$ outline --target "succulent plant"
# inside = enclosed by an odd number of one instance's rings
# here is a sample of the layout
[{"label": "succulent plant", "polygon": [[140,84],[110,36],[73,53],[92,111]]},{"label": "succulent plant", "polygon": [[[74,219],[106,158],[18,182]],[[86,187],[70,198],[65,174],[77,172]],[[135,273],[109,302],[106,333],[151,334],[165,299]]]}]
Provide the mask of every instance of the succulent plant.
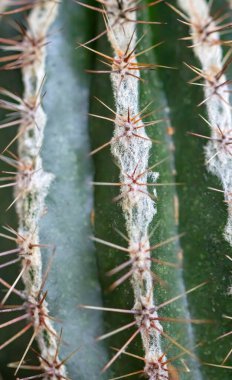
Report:
[{"label": "succulent plant", "polygon": [[232,178],[231,174],[232,128],[230,95],[231,33],[231,2],[224,0],[207,1],[203,0],[152,1],[116,0],[75,1],[69,0],[7,0],[0,3],[0,37],[1,185],[1,223],[0,278],[1,290],[0,313],[0,372],[3,379],[73,379],[99,379],[146,378],[152,380],[230,379],[231,371],[230,321],[232,218]]}]

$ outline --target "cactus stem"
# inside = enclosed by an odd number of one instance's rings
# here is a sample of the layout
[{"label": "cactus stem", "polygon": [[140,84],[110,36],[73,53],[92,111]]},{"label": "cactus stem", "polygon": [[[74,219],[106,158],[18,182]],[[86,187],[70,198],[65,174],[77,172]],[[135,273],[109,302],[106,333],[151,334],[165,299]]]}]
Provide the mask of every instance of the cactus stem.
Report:
[{"label": "cactus stem", "polygon": [[208,113],[209,121],[205,120],[210,127],[211,131],[211,137],[205,149],[206,153],[206,164],[209,170],[221,180],[225,196],[225,200],[228,205],[228,220],[224,235],[227,241],[232,245],[232,211],[231,204],[227,198],[227,194],[232,192],[232,184],[230,172],[232,152],[231,149],[232,144],[231,141],[232,122],[229,85],[232,81],[227,79],[225,74],[232,60],[230,49],[223,59],[223,53],[221,45],[228,45],[232,41],[222,41],[220,34],[222,34],[231,28],[232,24],[227,21],[229,14],[223,14],[219,12],[212,16],[210,15],[211,7],[205,0],[178,0],[179,4],[183,11],[180,11],[170,4],[168,4],[173,10],[181,16],[184,21],[190,28],[190,36],[193,43],[192,46],[194,52],[201,64],[202,68],[197,68],[191,65],[186,65],[198,76],[191,81],[192,85],[201,78],[204,82],[200,84],[203,86],[205,98],[199,105],[206,104]]},{"label": "cactus stem", "polygon": [[[9,226],[5,227],[9,235],[0,233],[0,236],[13,241],[18,245],[18,251],[14,251],[21,260],[22,269],[14,282],[11,286],[3,280],[0,281],[8,290],[1,304],[4,312],[4,305],[11,293],[17,294],[24,302],[23,306],[28,316],[29,324],[2,345],[0,350],[18,338],[31,328],[33,332],[29,342],[25,349],[22,357],[17,366],[15,374],[18,372],[34,340],[36,339],[42,356],[41,367],[47,372],[47,364],[55,358],[56,368],[48,373],[53,380],[66,377],[66,370],[63,361],[59,361],[58,354],[58,347],[60,343],[52,324],[53,318],[49,316],[46,299],[47,292],[43,293],[43,289],[51,266],[51,260],[43,276],[42,272],[41,249],[45,248],[53,250],[52,259],[54,255],[54,246],[47,244],[39,244],[39,222],[45,211],[45,198],[53,176],[44,172],[40,153],[46,121],[46,117],[41,106],[43,85],[45,76],[45,62],[48,31],[57,14],[59,3],[55,0],[40,0],[36,1],[16,0],[7,2],[7,6],[12,8],[5,14],[14,14],[31,9],[27,19],[27,28],[19,25],[20,38],[12,39],[1,38],[1,49],[8,53],[1,61],[3,70],[21,69],[24,83],[24,94],[23,99],[8,90],[1,88],[0,93],[3,98],[0,102],[0,108],[11,112],[10,117],[1,127],[19,126],[19,130],[4,150],[8,156],[1,154],[0,159],[18,171],[3,171],[10,177],[2,179],[9,182],[2,186],[15,186],[15,197],[8,209],[15,203],[19,221],[18,232]],[[9,147],[18,139],[18,156],[9,151]],[[25,288],[24,292],[16,291],[16,285],[22,278]],[[12,264],[8,262],[4,266]]]},{"label": "cactus stem", "polygon": [[[108,36],[112,44],[116,58],[112,62],[111,76],[113,84],[117,108],[115,113],[122,115],[125,119],[134,115],[140,115],[135,117],[135,120],[141,116],[138,110],[137,97],[137,84],[140,79],[140,71],[144,69],[154,69],[158,66],[137,63],[136,56],[144,53],[144,51],[138,53],[134,53],[140,39],[136,43],[135,30],[128,23],[124,23],[123,28],[117,21],[119,9],[111,15],[111,10],[116,6],[116,2],[107,3],[107,9],[109,21],[109,27]],[[125,207],[129,211],[133,206],[132,204],[136,205],[139,199],[152,198],[146,190],[147,167],[144,165],[146,157],[141,166],[141,156],[147,155],[147,149],[151,143],[145,133],[144,128],[141,128],[141,134],[144,138],[140,139],[133,135],[130,139],[125,139],[121,138],[122,133],[120,125],[121,124],[116,115],[116,128],[114,137],[121,137],[111,143],[113,153],[117,158],[122,175],[120,179],[121,193],[115,200],[123,200],[123,210],[128,199],[128,206]],[[116,360],[125,349],[136,337],[140,332],[144,338],[146,355],[156,357],[161,350],[159,343],[159,331],[146,333],[138,323],[138,329],[133,333],[120,350],[104,367],[105,371]],[[128,153],[128,159],[129,161],[130,150],[132,146],[136,147],[136,141],[141,141],[141,146],[145,145],[143,153],[135,155],[129,168],[121,168],[127,155],[126,151],[116,153],[117,147],[127,145]],[[112,290],[126,280],[127,278],[132,277],[133,286],[136,275],[135,270],[131,270],[113,284],[109,290]],[[138,278],[138,284],[140,282],[139,278],[148,278],[152,278],[151,272],[148,263],[146,273],[141,273]],[[151,334],[154,338],[156,347],[149,347],[149,343],[144,336]],[[140,289],[135,290],[135,305],[139,304],[143,300],[139,298]],[[147,372],[147,367],[145,370],[150,379],[155,374],[163,373],[163,369],[153,369],[153,375]],[[129,238],[129,249],[133,240],[130,231],[133,225],[133,221],[127,222],[131,224],[128,232]],[[142,188],[138,188],[138,192],[131,191],[134,186],[138,187],[137,181],[143,183]],[[119,75],[115,75],[114,68],[116,59],[119,64],[117,68]],[[130,75],[128,67],[132,69],[134,75]],[[128,182],[131,182],[132,189],[128,188]],[[141,229],[141,225],[137,231],[137,235]],[[130,87],[131,95],[127,93]],[[123,4],[127,7],[128,1]],[[144,236],[144,230],[140,233]],[[135,14],[132,19],[136,20]],[[139,174],[136,175],[137,168]],[[142,126],[142,121],[139,125]]]}]

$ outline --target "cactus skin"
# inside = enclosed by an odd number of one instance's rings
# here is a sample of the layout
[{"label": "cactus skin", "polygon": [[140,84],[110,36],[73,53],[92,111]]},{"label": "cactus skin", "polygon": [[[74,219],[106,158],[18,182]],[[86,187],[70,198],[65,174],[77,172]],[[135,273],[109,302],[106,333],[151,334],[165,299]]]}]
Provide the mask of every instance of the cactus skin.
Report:
[{"label": "cactus skin", "polygon": [[[190,27],[190,32],[192,36],[193,50],[199,61],[206,79],[204,82],[204,95],[203,104],[206,104],[209,125],[211,132],[211,138],[205,148],[206,158],[206,163],[208,170],[219,177],[224,193],[225,200],[228,206],[228,221],[226,226],[224,235],[226,240],[232,245],[232,226],[231,191],[232,187],[230,171],[231,160],[232,124],[231,114],[229,84],[227,76],[227,68],[230,63],[230,58],[226,59],[223,54],[222,46],[227,40],[223,40],[223,36],[217,30],[226,25],[216,18],[214,22],[209,14],[211,9],[205,0],[195,0],[194,5],[189,1],[183,3],[179,0],[179,4],[190,18],[190,22],[197,26]],[[204,27],[205,24],[209,25],[205,30],[209,33],[215,30],[216,32],[204,36],[204,31],[199,33],[198,23]]]},{"label": "cactus skin", "polygon": [[[198,349],[199,356],[209,362],[219,363],[223,360],[230,349],[230,343],[228,338],[214,343],[214,339],[229,330],[229,323],[221,317],[229,312],[229,297],[228,292],[230,284],[230,264],[224,254],[231,255],[231,248],[225,241],[223,234],[226,223],[227,213],[226,207],[220,194],[210,191],[208,187],[221,188],[218,179],[208,172],[204,163],[204,150],[205,142],[188,135],[188,131],[207,134],[208,128],[198,115],[199,111],[196,105],[203,99],[202,91],[198,87],[186,85],[192,77],[192,73],[180,62],[186,61],[197,66],[198,62],[190,49],[187,49],[185,43],[177,40],[187,34],[186,27],[176,22],[177,15],[167,7],[161,6],[156,16],[165,19],[170,27],[158,31],[158,38],[166,40],[165,46],[160,48],[156,55],[158,62],[166,62],[171,55],[173,66],[180,68],[173,76],[170,71],[164,76],[162,72],[159,73],[171,113],[170,112],[171,122],[175,129],[174,139],[175,145],[175,158],[178,182],[183,180],[186,184],[185,188],[177,187],[180,207],[180,225],[185,227],[186,235],[181,242],[184,254],[184,278],[188,288],[202,280],[202,275],[209,279],[209,285],[204,289],[208,302],[202,302],[201,296],[196,293],[192,298],[190,304],[191,313],[195,315],[201,314],[202,318],[210,315],[215,322],[215,328],[206,325],[194,327],[194,334],[197,340],[201,340],[203,336],[207,341],[212,343]],[[202,371],[204,378],[217,380],[222,376],[226,379],[230,379],[230,371],[203,366]],[[189,170],[189,162],[194,162],[194,171]],[[153,19],[154,15],[152,9],[149,16]],[[175,88],[180,89],[177,96]]]},{"label": "cactus skin", "polygon": [[[46,170],[55,172],[57,180],[51,187],[51,191],[47,199],[48,213],[41,222],[41,241],[57,243],[57,252],[47,284],[50,296],[48,298],[52,314],[64,318],[64,338],[75,349],[83,340],[85,345],[77,356],[73,358],[67,366],[72,379],[104,378],[104,375],[99,375],[98,351],[100,346],[93,347],[92,342],[93,335],[101,332],[101,315],[78,310],[76,306],[81,302],[101,305],[101,299],[97,286],[93,248],[87,239],[89,232],[89,215],[91,204],[91,191],[86,183],[91,177],[91,170],[88,158],[81,149],[78,159],[83,162],[86,157],[86,166],[81,165],[80,172],[74,177],[72,169],[76,167],[72,158],[76,155],[76,145],[72,156],[70,150],[73,146],[72,140],[73,124],[66,140],[63,136],[64,132],[63,125],[70,122],[64,116],[65,111],[61,108],[61,115],[58,129],[56,114],[59,105],[54,104],[53,93],[55,87],[53,73],[55,63],[59,67],[64,61],[67,66],[67,55],[59,61],[53,58],[62,45],[59,39],[55,34],[54,41],[48,48],[49,52],[47,65],[48,71],[47,87],[48,93],[44,101],[44,106],[51,124],[51,129],[47,130],[44,150],[42,153]],[[188,267],[185,277],[186,288],[196,285],[206,278],[212,272],[213,281],[218,283],[217,315],[222,332],[224,332],[220,316],[221,310],[225,311],[228,303],[227,298],[224,294],[227,283],[221,280],[221,274],[216,271],[220,265],[221,271],[226,268],[226,262],[219,259],[222,247],[228,248],[221,238],[222,226],[219,232],[211,215],[202,216],[204,222],[200,226],[198,211],[198,201],[203,206],[207,195],[209,207],[213,209],[211,203],[213,199],[219,199],[218,194],[205,194],[206,182],[205,178],[210,178],[209,185],[212,185],[211,178],[203,169],[203,159],[195,178],[197,182],[201,184],[201,191],[196,200],[196,192],[194,188],[193,179],[189,172],[189,161],[194,160],[194,166],[198,167],[195,162],[199,152],[203,152],[201,142],[191,142],[191,151],[186,146],[186,140],[191,138],[183,137],[183,130],[179,127],[184,121],[180,112],[175,113],[176,109],[183,109],[182,105],[175,103],[175,96],[170,96],[170,89],[167,82],[167,76],[174,82],[173,89],[181,78],[170,72],[160,73],[161,80],[164,84],[165,92],[171,112],[171,120],[176,130],[174,137],[177,149],[175,156],[179,182],[188,181],[188,185],[183,188],[158,188],[158,214],[155,224],[160,218],[160,223],[154,235],[154,244],[176,234],[179,227],[181,231],[187,231],[187,235],[179,241],[158,251],[156,256],[171,262],[171,258],[178,257],[180,246],[184,248],[184,269]],[[112,205],[111,201],[116,192],[112,189],[103,189],[95,188],[95,219],[96,235],[122,245],[126,243],[112,230],[112,220],[122,231],[124,223],[120,206]],[[188,297],[193,317],[212,317],[211,310],[215,303],[214,290],[214,285],[210,284],[197,293],[193,294]],[[212,339],[212,329],[218,337],[220,332],[218,327],[214,329],[210,326],[194,328],[195,342],[191,335],[191,330],[182,325],[176,327],[170,323],[167,328],[170,335],[175,336],[181,344],[186,344],[185,337],[189,348],[193,349],[194,344],[200,340],[203,335]],[[167,278],[172,285],[172,289],[157,289],[156,297],[159,303],[174,295],[178,294],[183,288],[182,271],[162,268],[157,272],[163,279]],[[113,164],[110,152],[104,152],[95,157],[96,178],[114,182],[118,180],[118,168]],[[98,265],[100,269],[102,289],[106,289],[110,282],[105,279],[105,271],[122,262],[118,253],[105,247],[97,246],[98,256]],[[156,162],[165,157],[172,148],[172,138],[166,135],[166,124],[164,128],[155,126],[148,134],[155,139],[159,138],[162,142],[161,147],[153,146],[151,162]],[[111,294],[103,295],[104,304],[131,308],[133,296],[130,290],[130,286],[128,282]],[[155,98],[155,104],[166,104],[165,100],[160,100],[163,96],[162,89],[154,73],[145,76],[148,80],[149,86],[144,86],[141,93],[142,105],[146,105],[151,98]],[[83,249],[87,254],[81,253],[79,235],[75,232],[78,228],[75,214],[83,204],[85,195],[90,201],[86,211],[85,219],[86,223],[85,238],[81,229],[81,239],[85,242]],[[135,359],[123,355],[106,378],[112,375],[120,375],[135,370]],[[94,122],[92,129],[92,140],[95,147],[100,145],[100,138],[104,141],[111,138],[112,130],[108,124],[104,126]],[[110,83],[103,78],[93,80],[92,94],[97,95],[108,104]],[[172,182],[176,180],[172,173],[175,166],[172,151],[169,160],[159,168],[161,172],[160,182]],[[66,201],[64,207],[60,199],[63,195],[65,186],[71,205],[67,216],[74,215],[66,223],[67,235],[63,236],[64,216],[58,214],[60,208],[68,209]],[[168,308],[169,316],[190,317],[185,300],[177,305],[173,304]],[[67,261],[72,260],[70,266],[75,267],[77,247],[78,245],[78,268],[72,269],[72,288],[67,281],[64,252],[69,252]],[[168,56],[164,56],[158,51],[147,54],[146,58],[153,64],[155,55],[162,64],[169,64],[170,52],[165,44],[164,50]],[[215,347],[221,350],[219,360],[224,356],[226,343],[222,341],[207,348],[209,354],[206,360],[215,362]],[[197,364],[186,355],[186,360],[192,369],[192,373],[178,376],[182,379],[201,379]],[[227,371],[202,367],[205,379],[218,379],[223,375],[226,380]],[[120,326],[129,320],[115,315],[106,318],[107,331]],[[172,207],[178,191],[180,207],[180,226],[176,226],[177,220]],[[84,60],[83,66],[78,64],[76,69],[76,61],[85,55],[79,49],[78,53],[70,66],[79,71],[89,64]],[[111,342],[118,347],[126,340],[127,333],[123,333]],[[221,210],[221,198],[214,212],[221,222],[223,214],[225,219],[225,210]],[[155,43],[160,32],[162,41],[164,32],[169,33],[166,27],[154,29]],[[142,353],[140,339],[128,351]],[[212,229],[213,241],[208,248],[209,238],[205,220]],[[103,110],[90,100],[92,109],[101,115]],[[101,348],[102,366],[107,359],[103,344]],[[62,287],[65,297],[65,301],[56,296]],[[90,16],[91,12],[83,12],[78,9],[77,13],[81,20],[83,14]],[[70,154],[61,155],[60,141],[64,141],[62,149],[65,153],[68,149]],[[202,257],[202,250],[197,250],[200,244],[208,254]],[[76,319],[77,326],[69,326],[71,318]],[[89,329],[89,324],[94,325],[92,331],[87,334],[82,331]],[[63,98],[58,98],[58,92],[56,101],[66,106]],[[105,41],[100,41],[99,46],[105,51]],[[169,357],[176,353],[176,349],[170,348]],[[75,189],[79,186],[84,189],[82,195]],[[185,95],[193,92],[188,89],[184,93],[184,82],[182,91]],[[73,81],[78,74],[71,70]],[[96,132],[96,128],[105,129],[101,134]],[[183,156],[183,151],[189,159],[184,163]],[[207,305],[208,299],[212,299],[209,305],[202,309],[202,304]],[[194,222],[186,227],[186,219]],[[56,141],[54,137],[58,130],[60,131]],[[68,353],[70,347],[62,347]],[[206,353],[206,347],[203,347],[201,353]],[[140,370],[142,367],[140,362],[136,362]],[[70,188],[74,195],[70,199]],[[211,251],[214,261],[209,259]],[[151,44],[148,37],[145,44]],[[164,116],[164,112],[160,112],[159,117]],[[73,36],[79,33],[75,29]],[[179,56],[176,65],[180,65]],[[88,142],[84,148],[88,151]],[[213,251],[214,247],[217,243],[217,250]],[[192,131],[197,126],[193,123]],[[200,270],[203,262],[204,271]],[[73,7],[69,11],[73,15]],[[83,106],[83,114],[87,111]],[[110,349],[108,355],[113,356]],[[89,84],[85,82],[86,90]],[[180,123],[174,122],[180,118]],[[199,266],[197,273],[194,269]],[[200,180],[203,172],[205,176]],[[190,205],[186,211],[186,204]],[[192,231],[192,224],[196,227]],[[89,362],[85,362],[87,355]],[[202,239],[199,244],[199,235]],[[76,112],[74,100],[73,107]],[[194,233],[195,239],[191,240]],[[72,52],[71,57],[76,55]],[[55,159],[56,165],[52,164]],[[83,39],[89,38],[85,35]],[[81,276],[84,272],[85,278]],[[174,24],[176,29],[176,20]]]},{"label": "cactus skin", "polygon": [[[88,111],[90,95],[90,77],[84,71],[92,62],[88,53],[81,49],[75,50],[76,42],[89,40],[95,32],[91,29],[95,22],[94,15],[84,8],[80,8],[71,2],[61,4],[59,15],[57,20],[53,27],[51,43],[48,47],[47,64],[47,78],[45,86],[46,96],[44,100],[44,105],[48,119],[49,128],[46,129],[44,146],[42,153],[45,168],[56,175],[47,198],[48,213],[41,222],[41,241],[53,241],[56,245],[56,253],[47,283],[48,292],[48,300],[52,314],[62,321],[62,324],[57,324],[57,328],[63,327],[63,338],[68,345],[63,344],[61,351],[63,358],[78,347],[82,348],[66,364],[69,377],[74,378],[99,380],[99,374],[107,355],[106,345],[100,342],[95,344],[94,339],[101,331],[102,317],[79,309],[78,305],[82,303],[96,303],[101,304],[101,293],[96,266],[96,260],[94,247],[89,237],[91,236],[90,216],[93,205],[91,184],[93,170],[88,154],[89,150],[88,123]],[[63,95],[71,92],[71,97]],[[44,255],[44,268],[47,261]],[[58,80],[56,72],[60,72]]]}]

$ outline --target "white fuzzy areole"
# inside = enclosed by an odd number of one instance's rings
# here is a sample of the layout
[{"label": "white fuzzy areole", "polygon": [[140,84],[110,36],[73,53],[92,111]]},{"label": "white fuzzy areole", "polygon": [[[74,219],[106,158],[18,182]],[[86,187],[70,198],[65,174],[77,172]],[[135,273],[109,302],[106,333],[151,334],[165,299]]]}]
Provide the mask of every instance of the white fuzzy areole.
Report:
[{"label": "white fuzzy areole", "polygon": [[[158,173],[147,173],[148,166],[149,152],[152,144],[146,133],[145,128],[140,128],[138,134],[144,138],[132,136],[119,137],[122,135],[122,126],[118,125],[116,117],[115,123],[114,138],[112,139],[111,148],[112,153],[115,158],[120,169],[121,193],[121,202],[126,224],[129,240],[130,255],[132,259],[137,255],[138,261],[133,268],[132,284],[134,293],[134,309],[139,310],[145,309],[150,310],[155,309],[155,302],[153,296],[154,290],[152,276],[150,271],[151,265],[149,248],[149,243],[148,228],[157,211],[155,203],[150,196],[144,193],[148,193],[148,187],[140,184],[147,184],[149,174],[153,176],[153,182],[158,178]],[[119,57],[121,53],[125,52],[130,44],[129,51],[133,50],[136,44],[136,36],[135,29],[136,23],[130,22],[126,22],[125,19],[120,19],[119,14],[118,4],[116,0],[108,0],[106,6],[109,26],[108,29],[108,37],[111,43],[114,53],[115,60]],[[148,378],[154,380],[164,376],[167,378],[167,370],[161,367],[157,368],[154,364],[158,363],[158,359],[163,354],[161,346],[160,334],[163,330],[161,324],[156,320],[157,329],[150,327],[150,323],[149,318],[141,325],[142,316],[136,316],[137,326],[141,326],[141,336],[143,343],[145,353],[146,365],[144,370]],[[128,114],[128,108],[132,117],[139,114],[139,79],[126,74],[123,79],[119,73],[112,73],[111,77],[116,107],[116,113],[126,119]],[[132,176],[135,171],[134,176],[143,173],[138,180],[138,184],[133,184],[128,175]],[[123,5],[125,9],[133,7],[134,2],[130,0],[124,0]],[[130,20],[136,20],[136,12],[130,12]],[[139,70],[135,70],[129,72],[139,77],[140,75]],[[136,59],[132,54],[131,60],[136,64]],[[158,317],[157,312],[155,310],[151,316]],[[112,71],[116,67],[112,64]],[[155,189],[152,194],[156,195]]]},{"label": "white fuzzy areole", "polygon": [[[228,84],[224,84],[219,91],[220,97],[216,95],[212,95],[212,90],[206,80],[204,90],[205,98],[209,98],[206,103],[210,125],[212,123],[211,134],[211,138],[218,138],[219,136],[217,125],[219,125],[221,129],[231,140],[231,144],[222,149],[217,141],[211,141],[207,144],[206,148],[207,168],[214,174],[216,174],[221,181],[225,196],[225,199],[228,204],[228,219],[224,235],[226,240],[232,245],[232,157],[232,116],[230,102],[230,96]],[[210,15],[210,10],[205,0],[178,0],[179,4],[193,23],[191,30],[192,38],[194,47],[193,48],[194,52],[201,64],[203,71],[208,74],[212,74],[221,70],[223,66],[223,51],[220,44],[213,42],[220,40],[220,35],[216,32],[212,33],[205,42],[199,42],[199,37],[193,25],[198,24],[204,25],[206,21],[211,20],[212,31],[215,25]],[[219,83],[224,83],[227,79],[224,74],[220,79]],[[214,155],[215,157],[211,159]]]},{"label": "white fuzzy areole", "polygon": [[[40,246],[29,248],[31,244],[39,245],[39,222],[46,210],[45,205],[45,200],[53,175],[44,171],[40,152],[44,136],[44,130],[46,123],[46,116],[41,105],[42,95],[41,93],[45,76],[46,43],[39,50],[36,58],[33,63],[22,68],[22,72],[24,87],[24,95],[23,100],[28,103],[37,105],[35,116],[35,120],[29,125],[22,124],[19,129],[18,148],[18,155],[21,163],[33,168],[26,178],[22,176],[19,171],[17,178],[17,184],[15,192],[15,197],[19,196],[16,202],[16,208],[19,219],[18,233],[26,239],[23,243],[18,243],[26,254],[22,261],[22,266],[25,267],[29,260],[30,263],[24,272],[22,278],[25,285],[24,294],[35,303],[43,280],[42,275],[42,264]],[[58,2],[48,1],[35,4],[30,13],[27,20],[28,24],[28,29],[27,33],[36,38],[42,37],[46,40],[47,33],[49,28],[55,19],[58,11]],[[39,319],[36,315],[32,318],[34,324],[35,336],[39,346],[42,357],[46,359],[48,363],[52,363],[57,349],[57,342],[56,333],[50,320],[46,317],[46,324],[48,328],[40,325]],[[62,376],[66,376],[66,371],[63,364],[52,378],[55,380]],[[44,361],[41,360],[41,367],[45,370],[51,370]],[[43,313],[48,314],[47,304],[44,300],[43,307]],[[59,363],[59,357],[56,362]]]}]

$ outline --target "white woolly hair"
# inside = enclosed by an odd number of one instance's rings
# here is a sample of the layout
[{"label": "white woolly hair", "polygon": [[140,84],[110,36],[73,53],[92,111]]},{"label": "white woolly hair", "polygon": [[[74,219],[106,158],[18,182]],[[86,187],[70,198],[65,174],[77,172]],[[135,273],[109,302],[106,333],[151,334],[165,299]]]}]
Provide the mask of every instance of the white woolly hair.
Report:
[{"label": "white woolly hair", "polygon": [[[139,310],[152,310],[151,315],[156,318],[159,316],[155,310],[155,301],[153,297],[154,288],[150,268],[150,259],[148,228],[152,220],[156,213],[156,206],[154,200],[149,195],[147,186],[146,186],[148,175],[153,174],[153,181],[157,180],[159,173],[148,173],[148,168],[149,152],[152,144],[141,121],[140,125],[139,134],[142,138],[138,138],[132,135],[122,137],[122,126],[117,123],[117,116],[115,123],[114,137],[111,144],[111,150],[113,155],[116,159],[120,170],[122,208],[124,213],[129,240],[130,255],[133,260],[135,253],[138,258],[138,268],[134,268],[132,279],[132,283],[134,294],[134,309]],[[129,59],[134,65],[134,70],[130,70],[128,76],[128,71],[126,67],[120,72],[113,72],[115,68],[113,62],[111,78],[116,106],[116,114],[124,118],[126,123],[127,116],[129,110],[131,117],[139,114],[139,70],[136,70],[136,58],[133,53]],[[112,45],[115,62],[121,58],[124,53],[129,53],[134,50],[136,43],[135,23],[127,21],[123,18],[123,25],[120,21],[120,12],[116,0],[108,0],[106,6],[108,17],[108,37]],[[142,323],[142,316],[137,316],[136,320],[141,333],[145,354],[146,363],[157,363],[160,356],[163,355],[160,338],[163,329],[159,322],[156,320],[157,329],[153,328],[149,325],[149,317],[146,324]],[[144,370],[149,379],[155,379],[161,376],[167,377],[167,368],[160,366],[153,366],[146,365]],[[131,0],[123,0],[124,9],[131,7]],[[130,12],[130,20],[136,20],[136,12]],[[137,183],[133,183],[133,179],[139,176]]]},{"label": "white woolly hair", "polygon": [[[24,87],[24,95],[23,100],[29,104],[36,101],[35,118],[30,125],[26,125],[22,124],[19,129],[18,148],[18,155],[21,163],[33,168],[33,172],[29,175],[26,182],[19,173],[17,177],[17,184],[15,192],[16,200],[16,208],[19,219],[19,223],[18,234],[26,238],[21,247],[24,252],[28,252],[31,244],[30,252],[31,253],[29,258],[22,259],[22,266],[24,269],[22,277],[25,287],[24,294],[31,300],[32,304],[36,304],[36,301],[43,282],[42,273],[42,265],[41,254],[39,244],[39,221],[45,211],[45,200],[53,175],[44,171],[40,152],[44,136],[44,130],[46,123],[46,116],[41,105],[41,92],[45,76],[45,71],[46,45],[44,44],[40,49],[36,58],[30,65],[26,65],[22,68],[22,72]],[[27,33],[34,38],[46,38],[47,33],[49,28],[57,16],[58,8],[58,2],[48,0],[42,4],[38,3],[34,5],[28,17],[28,29]],[[34,326],[34,337],[38,343],[42,357],[49,363],[52,363],[58,347],[56,333],[50,319],[46,318],[46,337],[44,333],[44,327],[40,325],[39,320],[36,316],[33,318]],[[64,365],[61,365],[58,371],[60,376],[66,376],[66,371]],[[47,304],[45,300],[43,306],[43,310],[46,315],[48,314]],[[43,360],[40,367],[44,367],[44,371],[48,370],[47,365]]]}]

